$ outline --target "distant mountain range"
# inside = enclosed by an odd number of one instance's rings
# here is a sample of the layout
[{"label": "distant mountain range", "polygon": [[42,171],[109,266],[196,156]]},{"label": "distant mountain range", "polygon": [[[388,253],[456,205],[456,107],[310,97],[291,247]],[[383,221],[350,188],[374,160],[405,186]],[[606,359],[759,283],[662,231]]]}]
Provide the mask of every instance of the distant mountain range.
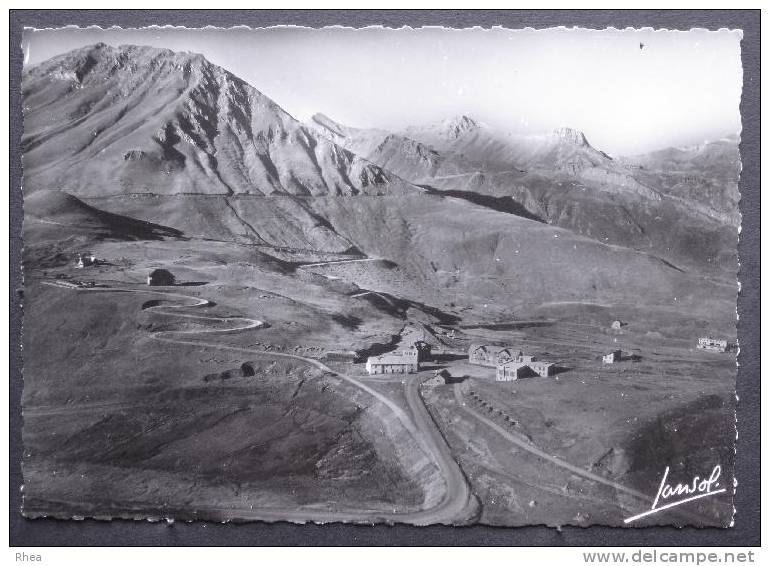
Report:
[{"label": "distant mountain range", "polygon": [[[670,148],[641,156],[613,158],[592,146],[583,132],[565,127],[540,135],[523,135],[500,131],[466,116],[459,116],[422,127],[411,127],[402,132],[347,127],[322,114],[315,114],[308,125],[337,143],[381,166],[415,182],[462,190],[480,190],[498,196],[498,184],[488,178],[502,178],[507,186],[535,186],[537,177],[545,175],[557,182],[579,184],[582,189],[625,197],[640,197],[658,201],[667,196],[680,196],[701,205],[701,212],[731,223],[737,223],[737,183],[740,166],[737,136],[686,148]],[[691,190],[683,192],[681,184],[687,185]],[[708,189],[706,194],[698,188]]]},{"label": "distant mountain range", "polygon": [[736,247],[735,230],[740,221],[738,210],[738,180],[740,169],[737,138],[729,138],[691,148],[669,149],[641,156],[614,158],[592,146],[582,132],[569,128],[561,128],[543,135],[521,135],[499,131],[464,115],[421,127],[411,127],[402,132],[347,127],[319,113],[310,120],[308,125],[338,144],[415,184],[479,203],[495,206],[566,228],[600,241],[653,252],[677,262],[710,266],[735,260],[730,254]]},{"label": "distant mountain range", "polygon": [[[242,80],[198,55],[148,47],[93,45],[61,55],[25,71],[22,80],[24,123],[24,194],[44,189],[61,190],[83,199],[106,199],[103,205],[182,232],[268,244],[278,242],[308,246],[333,244],[334,250],[367,246],[356,239],[346,217],[332,222],[329,202],[315,199],[344,196],[410,197],[414,195],[435,195],[543,224],[552,224],[603,244],[621,246],[660,257],[680,269],[734,272],[737,265],[738,183],[740,168],[737,138],[728,138],[690,148],[669,149],[633,157],[613,157],[593,147],[583,133],[566,127],[537,136],[506,133],[464,115],[398,132],[347,127],[319,113],[303,125],[273,101]],[[291,196],[291,204],[265,200],[259,205],[238,196]],[[218,197],[207,200],[168,201],[175,196]],[[129,200],[139,195],[161,197],[165,200]]]}]

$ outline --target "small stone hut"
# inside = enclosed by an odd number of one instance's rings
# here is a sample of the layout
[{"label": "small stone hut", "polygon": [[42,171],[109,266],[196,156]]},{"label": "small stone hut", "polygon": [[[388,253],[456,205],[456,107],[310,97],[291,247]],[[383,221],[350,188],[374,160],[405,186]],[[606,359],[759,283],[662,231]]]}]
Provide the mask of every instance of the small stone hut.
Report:
[{"label": "small stone hut", "polygon": [[617,349],[607,354],[602,356],[602,360],[605,364],[618,362],[621,361],[622,351]]},{"label": "small stone hut", "polygon": [[175,276],[169,271],[165,269],[155,269],[148,275],[147,282],[148,286],[170,286],[175,284]]}]

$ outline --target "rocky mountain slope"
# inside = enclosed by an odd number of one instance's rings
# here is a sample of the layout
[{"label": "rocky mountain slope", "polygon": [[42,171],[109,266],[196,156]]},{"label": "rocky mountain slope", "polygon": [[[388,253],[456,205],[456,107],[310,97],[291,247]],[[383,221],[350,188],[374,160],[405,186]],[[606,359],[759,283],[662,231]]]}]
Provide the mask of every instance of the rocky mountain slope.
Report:
[{"label": "rocky mountain slope", "polygon": [[[583,134],[567,129],[536,137],[508,136],[465,116],[402,133],[350,128],[319,114],[304,126],[254,88],[200,56],[145,47],[96,45],[60,56],[24,72],[24,189],[29,199],[42,189],[65,191],[91,210],[151,222],[185,237],[257,246],[266,254],[364,254],[389,260],[408,272],[423,287],[403,286],[410,298],[428,303],[438,297],[436,289],[489,304],[500,292],[515,294],[517,301],[620,297],[646,281],[656,281],[655,301],[680,300],[693,282],[681,273],[720,269],[728,282],[736,266],[735,228],[685,205],[686,197],[636,180],[635,171],[652,174],[670,167],[667,160],[633,164],[614,159],[591,146]],[[44,217],[57,223],[54,209]]]},{"label": "rocky mountain slope", "polygon": [[41,188],[63,188],[76,195],[87,196],[149,192],[156,194],[268,194],[283,193],[298,195],[337,194],[380,194],[409,190],[408,184],[306,128],[258,90],[199,55],[139,46],[112,47],[100,43],[59,56],[24,72],[22,85],[25,128],[23,139],[26,192]]},{"label": "rocky mountain slope", "polygon": [[520,135],[502,132],[463,115],[426,126],[409,128],[403,133],[349,128],[317,114],[311,122],[312,126],[338,143],[412,182],[476,202],[485,201],[500,207],[507,200],[506,208],[574,231],[600,241],[651,252],[683,266],[731,271],[735,270],[738,215],[737,210],[739,161],[736,140],[725,140],[690,150],[668,150],[633,158],[614,158],[592,146],[582,132],[569,128],[560,128],[544,135]]}]

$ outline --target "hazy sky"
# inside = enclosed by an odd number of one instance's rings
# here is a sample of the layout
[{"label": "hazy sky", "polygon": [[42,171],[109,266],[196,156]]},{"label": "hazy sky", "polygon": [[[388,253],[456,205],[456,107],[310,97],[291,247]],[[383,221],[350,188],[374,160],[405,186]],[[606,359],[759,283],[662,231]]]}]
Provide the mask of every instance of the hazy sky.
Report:
[{"label": "hazy sky", "polygon": [[326,28],[319,30],[297,28],[187,30],[179,28],[128,30],[70,29],[26,31],[23,41],[26,63],[33,65],[58,54],[99,41],[113,45],[140,44],[198,52],[249,82],[301,121],[320,111],[341,122],[352,126],[397,129],[464,114],[504,130],[520,132],[540,132],[567,125],[582,130],[594,146],[613,154],[630,154],[717,138],[740,131],[739,105],[741,89],[740,32],[621,30],[447,30],[436,28],[390,30]]}]

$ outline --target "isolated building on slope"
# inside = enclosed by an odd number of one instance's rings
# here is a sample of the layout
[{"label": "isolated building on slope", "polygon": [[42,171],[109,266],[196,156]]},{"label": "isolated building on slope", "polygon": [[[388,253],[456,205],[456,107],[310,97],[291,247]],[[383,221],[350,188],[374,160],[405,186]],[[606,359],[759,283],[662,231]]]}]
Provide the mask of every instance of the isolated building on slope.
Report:
[{"label": "isolated building on slope", "polygon": [[75,268],[83,268],[87,266],[91,266],[96,264],[96,256],[92,253],[78,253],[75,263]]},{"label": "isolated building on slope", "polygon": [[416,349],[412,349],[405,351],[399,351],[367,358],[366,368],[368,375],[381,374],[390,374],[399,373],[404,374],[418,371],[418,353]]},{"label": "isolated building on slope", "polygon": [[173,274],[169,271],[165,269],[154,269],[148,276],[147,281],[147,285],[152,286],[170,286],[175,284],[175,278]]},{"label": "isolated building on slope", "polygon": [[728,347],[728,341],[723,339],[718,339],[710,337],[701,337],[698,341],[697,348],[699,349],[722,352],[726,352]]},{"label": "isolated building on slope", "polygon": [[498,365],[496,369],[496,381],[514,381],[523,378],[536,376],[537,374],[527,363],[512,361]]},{"label": "isolated building on slope", "polygon": [[621,350],[615,350],[605,355],[603,355],[602,359],[603,363],[613,363],[617,362],[621,360]]}]

